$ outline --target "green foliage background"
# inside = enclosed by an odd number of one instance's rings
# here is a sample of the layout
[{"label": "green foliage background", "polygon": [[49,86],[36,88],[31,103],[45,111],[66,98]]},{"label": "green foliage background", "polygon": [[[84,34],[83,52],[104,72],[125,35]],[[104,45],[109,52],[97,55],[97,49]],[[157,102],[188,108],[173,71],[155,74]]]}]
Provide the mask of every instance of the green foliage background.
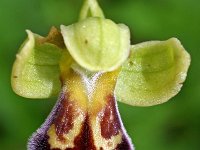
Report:
[{"label": "green foliage background", "polygon": [[[116,22],[121,22],[126,24],[130,27],[132,36],[132,43],[136,43],[149,40],[165,40],[171,37],[176,37],[180,39],[187,50],[191,55],[192,59],[192,63],[189,71],[187,80],[184,85],[181,92],[170,101],[164,104],[156,106],[143,108],[139,107],[133,107],[120,103],[119,108],[126,128],[134,143],[137,150],[200,150],[200,60],[200,50],[199,46],[200,34],[200,0],[98,0],[103,9],[107,18],[111,18]],[[48,100],[35,100],[27,99],[17,96],[12,90],[10,84],[10,76],[13,62],[19,47],[26,37],[25,29],[29,29],[38,34],[46,35],[52,25],[59,27],[60,24],[70,25],[77,20],[82,1],[80,0],[1,0],[0,3],[0,92],[0,150],[25,150],[28,137],[41,125],[55,103],[56,98]]]}]

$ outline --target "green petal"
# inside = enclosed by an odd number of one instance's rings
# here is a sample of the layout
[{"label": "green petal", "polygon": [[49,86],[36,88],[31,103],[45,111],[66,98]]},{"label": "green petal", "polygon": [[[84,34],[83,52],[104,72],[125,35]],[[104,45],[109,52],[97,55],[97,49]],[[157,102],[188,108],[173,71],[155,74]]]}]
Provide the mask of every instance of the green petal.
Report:
[{"label": "green petal", "polygon": [[95,17],[91,17],[84,20],[75,24],[68,26],[61,26],[61,32],[64,38],[65,45],[66,45],[70,53],[76,62],[84,68],[91,71],[110,71],[114,70],[120,66],[127,58],[130,50],[130,33],[128,27],[122,24],[118,25],[108,19],[104,19]]},{"label": "green petal", "polygon": [[48,98],[52,96],[56,95],[60,92],[61,84],[59,79],[60,73],[59,63],[61,55],[64,50],[64,46],[61,34],[53,27],[48,37],[44,38],[38,35],[32,33],[31,31],[27,30],[28,38],[21,47],[19,52],[16,57],[13,67],[11,79],[12,87],[16,94],[24,97],[31,98]]},{"label": "green petal", "polygon": [[149,106],[164,103],[179,92],[186,77],[188,68],[190,64],[190,56],[184,49],[179,40],[175,38],[172,38],[166,41],[158,41],[146,42],[132,46],[130,58],[124,63],[118,77],[115,89],[115,93],[118,100],[125,103],[136,106]]}]

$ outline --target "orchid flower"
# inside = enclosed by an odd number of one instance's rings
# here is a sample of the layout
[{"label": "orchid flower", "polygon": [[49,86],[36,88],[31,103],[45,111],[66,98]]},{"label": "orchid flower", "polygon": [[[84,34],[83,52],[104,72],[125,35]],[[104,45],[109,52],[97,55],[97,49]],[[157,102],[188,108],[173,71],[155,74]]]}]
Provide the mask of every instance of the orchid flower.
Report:
[{"label": "orchid flower", "polygon": [[46,120],[41,126],[30,138],[27,146],[29,150],[128,150],[133,150],[134,147],[123,125],[117,106],[117,101],[134,106],[150,106],[163,103],[167,101],[179,92],[186,77],[190,62],[190,56],[185,50],[178,39],[172,38],[165,41],[150,41],[133,45],[130,42],[130,31],[127,25],[122,24],[118,24],[104,16],[103,12],[96,0],[85,0],[80,13],[79,21],[71,25],[61,25],[61,31],[53,26],[47,37],[43,37],[28,30],[27,31],[28,37],[22,45],[17,55],[13,67],[11,78],[12,87],[15,93],[26,98],[39,99],[48,98],[59,95],[58,100]]}]

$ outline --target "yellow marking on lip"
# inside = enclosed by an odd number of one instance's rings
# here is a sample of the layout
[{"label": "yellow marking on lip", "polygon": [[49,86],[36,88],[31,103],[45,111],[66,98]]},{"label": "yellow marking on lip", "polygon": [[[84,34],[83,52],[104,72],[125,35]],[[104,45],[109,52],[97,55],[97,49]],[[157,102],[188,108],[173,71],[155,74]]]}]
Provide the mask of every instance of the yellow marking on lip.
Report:
[{"label": "yellow marking on lip", "polygon": [[[73,115],[74,117],[72,124],[73,124],[73,128],[69,130],[67,134],[63,133],[63,135],[64,141],[61,141],[56,133],[56,127],[53,123],[46,134],[49,136],[49,140],[48,141],[52,150],[54,148],[59,148],[62,150],[66,149],[67,148],[72,148],[76,145],[74,145],[74,140],[81,132],[81,128],[85,119],[87,110],[87,96],[85,93],[85,88],[83,84],[82,85],[82,80],[79,74],[75,72],[72,70],[71,69],[69,73],[68,73],[64,83],[64,87],[63,92],[65,93],[69,93],[70,96],[69,97],[68,101],[72,101],[74,102],[73,106],[75,111]],[[78,116],[77,114],[78,112]]]},{"label": "yellow marking on lip", "polygon": [[93,131],[94,143],[95,147],[96,145],[97,150],[101,150],[99,149],[102,148],[105,150],[112,150],[116,148],[118,144],[120,144],[122,141],[122,135],[121,131],[116,135],[111,137],[110,139],[106,139],[102,137],[101,132],[100,119],[98,117],[94,117],[91,119],[92,133]]},{"label": "yellow marking on lip", "polygon": [[[50,128],[48,132],[49,140],[48,140],[51,149],[55,148],[59,148],[63,150],[67,148],[75,148],[75,140],[77,136],[81,133],[81,128],[84,123],[84,120],[87,113],[89,118],[88,123],[91,128],[91,132],[92,136],[86,138],[92,138],[95,146],[97,150],[99,150],[102,148],[108,150],[113,150],[122,142],[123,132],[120,127],[118,130],[118,134],[112,136],[108,139],[102,136],[101,120],[102,118],[98,115],[104,111],[107,105],[109,100],[107,98],[108,95],[113,95],[115,85],[117,76],[119,72],[119,70],[112,72],[105,73],[99,76],[96,81],[94,87],[95,89],[92,94],[90,100],[89,100],[84,82],[80,74],[72,70],[71,70],[69,74],[66,76],[64,84],[64,92],[70,94],[70,100],[75,102],[74,109],[78,109],[82,112],[73,120],[73,129],[69,130],[67,134],[63,134],[64,141],[59,139],[56,133],[56,129],[54,123]],[[113,115],[118,115],[117,113]]]},{"label": "yellow marking on lip", "polygon": [[85,118],[85,115],[81,114],[74,120],[73,124],[74,122],[74,127],[70,130],[69,131],[67,134],[63,134],[63,137],[65,141],[63,141],[59,140],[59,139],[56,133],[56,129],[54,124],[51,125],[47,133],[47,134],[49,137],[48,144],[49,142],[50,146],[51,149],[58,148],[62,150],[65,150],[67,148],[73,148],[75,146],[74,143],[74,139],[78,136],[81,131],[81,128]]},{"label": "yellow marking on lip", "polygon": [[[94,139],[94,145],[96,146],[97,150],[99,150],[102,148],[106,150],[112,150],[116,148],[118,144],[120,144],[122,141],[122,131],[118,131],[120,132],[116,135],[110,137],[112,138],[108,139],[105,139],[101,134],[101,124],[100,126],[101,121],[99,116],[99,112],[100,113],[105,110],[105,108],[108,102],[107,97],[108,95],[112,95],[114,90],[115,85],[117,76],[119,72],[119,70],[116,70],[116,71],[103,74],[104,75],[100,76],[96,84],[94,92],[91,99],[93,100],[89,103],[89,105],[88,110],[90,119],[89,122],[91,124],[92,132]],[[119,114],[114,114],[117,115]]]},{"label": "yellow marking on lip", "polygon": [[88,99],[86,94],[86,90],[81,77],[80,75],[72,70],[71,70],[66,79],[65,78],[64,89],[65,87],[64,91],[68,91],[66,92],[70,93],[70,99],[76,101],[76,103],[78,103],[79,108],[85,112],[87,112]]},{"label": "yellow marking on lip", "polygon": [[106,99],[107,95],[113,94],[114,89],[118,73],[119,73],[119,70],[117,70],[115,71],[106,73],[101,75],[101,76],[98,80],[96,84],[94,92],[91,99],[93,100],[89,103],[88,110],[90,115],[95,116],[105,107],[107,102]]}]

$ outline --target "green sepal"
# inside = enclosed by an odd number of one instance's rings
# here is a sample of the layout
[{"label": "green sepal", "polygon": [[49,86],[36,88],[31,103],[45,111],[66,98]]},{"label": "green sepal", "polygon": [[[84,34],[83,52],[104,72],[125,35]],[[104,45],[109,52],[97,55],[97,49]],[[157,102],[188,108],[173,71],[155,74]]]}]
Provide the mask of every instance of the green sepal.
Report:
[{"label": "green sepal", "polygon": [[128,56],[130,51],[130,32],[128,27],[122,24],[115,24],[112,20],[95,17],[91,17],[72,25],[67,26],[61,25],[61,32],[63,36],[65,44],[71,55],[76,62],[81,66],[87,70],[92,71],[112,71],[116,69],[124,63]]},{"label": "green sepal", "polygon": [[22,45],[17,55],[16,54],[16,59],[14,63],[12,71],[11,80],[12,87],[16,94],[28,98],[47,98],[55,96],[59,93],[61,88],[60,75],[60,69],[59,64],[61,56],[63,51],[67,51],[64,45],[61,33],[56,28],[52,28],[48,36],[45,38],[31,32],[31,31],[27,30],[28,37],[26,41]]},{"label": "green sepal", "polygon": [[174,96],[181,90],[182,84],[185,80],[190,63],[190,56],[185,50],[178,39],[172,38],[166,41],[156,41],[146,42],[132,46],[130,56],[128,60],[123,64],[116,83],[115,92],[118,101],[132,105],[137,106],[149,106],[153,105],[160,104],[167,101]]}]

